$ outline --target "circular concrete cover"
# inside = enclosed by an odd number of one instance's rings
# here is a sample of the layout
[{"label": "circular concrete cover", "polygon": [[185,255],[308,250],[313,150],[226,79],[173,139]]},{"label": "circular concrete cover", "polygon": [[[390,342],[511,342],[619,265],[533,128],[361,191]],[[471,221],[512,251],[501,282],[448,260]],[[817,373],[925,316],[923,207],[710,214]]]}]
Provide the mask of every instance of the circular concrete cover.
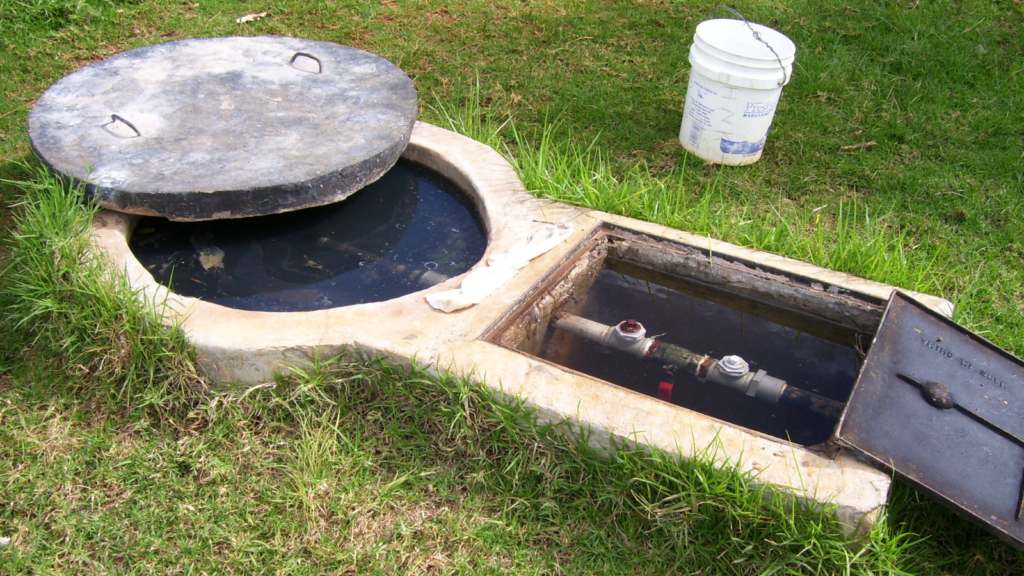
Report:
[{"label": "circular concrete cover", "polygon": [[284,37],[231,37],[179,41],[131,50],[78,70],[53,85],[38,101],[29,117],[29,136],[35,152],[56,174],[86,183],[89,194],[103,207],[127,213],[164,216],[172,220],[203,220],[272,214],[339,201],[377,179],[395,163],[409,140],[416,114],[416,91],[410,79],[397,67],[375,54],[337,44]]}]

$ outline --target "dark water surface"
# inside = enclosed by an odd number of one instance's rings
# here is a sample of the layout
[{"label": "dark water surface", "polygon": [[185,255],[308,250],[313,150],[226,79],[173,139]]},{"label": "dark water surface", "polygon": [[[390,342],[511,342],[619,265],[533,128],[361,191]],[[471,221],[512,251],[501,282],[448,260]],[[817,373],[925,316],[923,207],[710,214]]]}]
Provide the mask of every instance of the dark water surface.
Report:
[{"label": "dark water surface", "polygon": [[[739,355],[749,363],[751,370],[764,369],[769,375],[786,380],[788,384],[843,402],[847,400],[860,368],[861,358],[855,349],[810,335],[737,309],[692,296],[683,292],[605,268],[600,272],[579,315],[607,325],[614,325],[626,319],[636,319],[645,326],[648,335],[719,359],[727,355]],[[786,407],[773,406],[715,384],[706,383],[687,373],[679,372],[674,377],[670,402],[720,419],[803,445],[814,445],[828,440],[836,424],[833,420]],[[540,353],[542,357],[570,368],[657,398],[665,371],[652,360],[640,359],[557,330],[551,330]]]},{"label": "dark water surface", "polygon": [[486,249],[486,232],[469,198],[450,180],[417,164],[402,160],[379,180],[340,203],[271,216],[195,223],[173,222],[160,218],[142,218],[130,241],[131,250],[157,281],[177,293],[244,310],[279,311],[305,311],[387,300],[424,289],[445,278],[461,274],[478,262]]}]

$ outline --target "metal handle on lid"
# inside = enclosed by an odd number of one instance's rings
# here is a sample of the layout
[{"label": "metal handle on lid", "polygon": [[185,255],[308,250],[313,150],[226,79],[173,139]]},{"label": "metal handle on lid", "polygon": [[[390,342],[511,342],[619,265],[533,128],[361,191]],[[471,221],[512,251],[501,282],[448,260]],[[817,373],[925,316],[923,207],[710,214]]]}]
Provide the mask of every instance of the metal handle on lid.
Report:
[{"label": "metal handle on lid", "polygon": [[115,114],[111,114],[111,122],[120,122],[128,127],[135,133],[136,137],[141,137],[141,133],[136,126],[124,118],[119,115]]},{"label": "metal handle on lid", "polygon": [[294,64],[299,57],[302,56],[311,59],[317,63],[318,67],[317,73],[319,74],[323,72],[323,64],[319,58],[311,54],[304,52],[297,52],[290,58],[289,64],[294,66]]}]

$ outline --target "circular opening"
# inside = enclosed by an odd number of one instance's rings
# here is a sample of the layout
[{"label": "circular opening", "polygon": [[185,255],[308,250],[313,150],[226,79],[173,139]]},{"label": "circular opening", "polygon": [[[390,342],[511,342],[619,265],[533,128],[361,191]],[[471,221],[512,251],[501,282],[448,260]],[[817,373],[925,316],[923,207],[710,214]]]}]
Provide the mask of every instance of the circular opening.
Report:
[{"label": "circular opening", "polygon": [[388,300],[415,292],[467,271],[483,257],[487,241],[485,229],[471,199],[451,180],[419,164],[402,159],[379,180],[342,202],[278,215],[232,220],[197,222],[173,222],[160,218],[142,218],[138,223],[128,245],[137,258],[159,283],[179,294],[238,309],[264,311],[307,311]]}]

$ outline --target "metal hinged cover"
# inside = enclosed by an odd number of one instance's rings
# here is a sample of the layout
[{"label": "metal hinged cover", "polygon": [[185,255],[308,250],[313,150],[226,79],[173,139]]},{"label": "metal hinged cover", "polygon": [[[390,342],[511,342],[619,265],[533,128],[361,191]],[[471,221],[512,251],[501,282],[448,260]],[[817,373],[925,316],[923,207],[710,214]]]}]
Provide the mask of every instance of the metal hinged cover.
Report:
[{"label": "metal hinged cover", "polygon": [[29,135],[34,151],[53,171],[68,179],[87,183],[88,192],[101,206],[129,213],[164,216],[173,220],[203,220],[272,214],[335,202],[374,182],[396,162],[409,140],[417,112],[416,92],[411,80],[397,67],[381,57],[365,51],[328,42],[267,36],[181,40],[128,51],[85,67],[61,79],[43,94],[29,116]]},{"label": "metal hinged cover", "polygon": [[1024,546],[1024,363],[903,294],[894,291],[835,435],[839,441],[877,463],[889,468],[926,493],[1020,549]]}]

